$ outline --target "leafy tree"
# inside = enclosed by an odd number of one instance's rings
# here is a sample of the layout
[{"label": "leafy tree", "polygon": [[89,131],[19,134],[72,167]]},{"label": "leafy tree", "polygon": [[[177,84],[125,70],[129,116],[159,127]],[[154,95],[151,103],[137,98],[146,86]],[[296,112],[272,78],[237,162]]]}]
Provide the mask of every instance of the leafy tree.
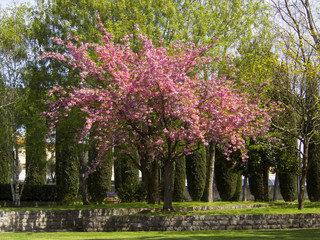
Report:
[{"label": "leafy tree", "polygon": [[319,109],[318,105],[319,95],[318,66],[319,52],[320,48],[319,33],[316,24],[316,17],[319,17],[316,12],[316,5],[311,5],[309,0],[298,1],[294,0],[283,0],[279,1],[272,1],[276,11],[282,20],[283,27],[279,26],[281,34],[282,40],[280,47],[282,52],[282,66],[284,66],[289,77],[285,79],[281,78],[275,78],[274,81],[276,83],[277,89],[283,97],[290,100],[284,103],[285,108],[293,109],[297,119],[296,126],[283,127],[281,126],[276,126],[280,131],[289,133],[303,144],[303,149],[300,153],[302,157],[301,166],[300,186],[298,200],[298,209],[304,209],[304,199],[306,188],[306,179],[308,170],[313,161],[312,150],[312,144],[319,144],[318,139]]},{"label": "leafy tree", "polygon": [[18,151],[19,152],[18,140],[20,133],[21,121],[19,107],[23,99],[22,88],[22,81],[24,70],[24,65],[27,59],[27,55],[29,32],[28,23],[30,10],[24,5],[4,9],[0,9],[0,75],[1,83],[0,111],[2,118],[3,142],[1,142],[2,157],[5,159],[8,169],[12,195],[15,206],[19,206],[23,188],[23,184],[20,189],[19,180],[20,167]]},{"label": "leafy tree", "polygon": [[[113,146],[124,144],[129,154],[139,152],[140,160],[147,159],[146,163],[151,164],[159,162],[164,165],[165,175],[164,209],[172,209],[172,185],[173,163],[183,156],[193,151],[203,142],[207,142],[213,139],[225,147],[227,154],[238,149],[244,152],[241,157],[245,158],[245,145],[244,137],[251,137],[264,133],[270,120],[272,112],[269,108],[259,108],[257,103],[233,88],[232,83],[225,78],[219,78],[213,74],[211,78],[202,80],[196,75],[195,69],[199,69],[214,59],[203,56],[209,47],[198,47],[189,43],[185,44],[177,43],[170,48],[154,47],[151,41],[142,35],[138,35],[142,45],[141,50],[137,53],[130,49],[130,38],[126,37],[123,44],[115,45],[110,36],[100,23],[99,25],[102,33],[103,46],[94,44],[84,44],[74,45],[70,40],[65,44],[72,57],[66,57],[59,54],[45,53],[43,57],[54,58],[70,64],[80,71],[82,88],[58,86],[50,92],[60,99],[51,103],[50,110],[47,114],[52,120],[51,130],[62,115],[67,115],[73,107],[79,107],[87,116],[81,139],[85,139],[91,130],[99,132],[98,139],[100,152],[106,151]],[[56,38],[56,42],[65,43],[61,40]]]},{"label": "leafy tree", "polygon": [[[205,43],[211,43],[217,36],[221,37],[215,50],[222,53],[231,52],[235,52],[235,48],[252,37],[253,33],[252,28],[256,34],[262,29],[266,29],[268,24],[267,17],[266,5],[258,0],[241,1],[237,0],[228,1],[212,0],[196,2],[186,1],[175,1],[171,0],[161,1],[153,1],[147,0],[139,1],[135,0],[127,1],[108,1],[102,0],[90,1],[78,0],[76,1],[64,0],[38,2],[38,7],[42,11],[43,21],[36,21],[35,25],[39,27],[36,33],[43,36],[44,42],[39,36],[38,41],[46,43],[49,36],[55,36],[60,35],[64,40],[69,32],[76,33],[82,41],[99,42],[99,31],[95,28],[96,20],[93,16],[97,13],[101,15],[101,20],[107,28],[107,31],[114,33],[114,41],[118,43],[123,36],[128,33],[134,33],[134,24],[139,24],[141,32],[145,34],[154,40],[156,40],[160,37],[164,39],[164,45],[170,45],[175,40],[192,40],[198,45]],[[151,190],[153,188],[154,193],[147,198],[152,202],[157,202],[158,183],[156,182],[146,186]],[[158,181],[153,175],[158,174],[154,168],[149,174],[145,168],[142,172],[144,181]],[[208,172],[208,181],[207,186],[212,187],[213,171]],[[134,49],[139,50],[138,38],[135,38]],[[140,169],[147,166],[151,169],[150,164],[144,163],[140,167]],[[207,200],[212,201],[212,189],[207,191],[211,197]],[[211,161],[210,169],[213,169],[213,161]],[[50,71],[58,72],[54,68]],[[157,169],[160,167],[154,163]],[[211,153],[212,160],[214,155]]]}]

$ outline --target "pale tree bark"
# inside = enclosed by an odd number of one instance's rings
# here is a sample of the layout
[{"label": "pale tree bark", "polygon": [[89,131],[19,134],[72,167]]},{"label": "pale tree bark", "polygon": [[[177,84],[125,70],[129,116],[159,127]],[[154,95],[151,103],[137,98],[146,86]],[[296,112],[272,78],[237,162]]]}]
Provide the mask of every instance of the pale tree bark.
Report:
[{"label": "pale tree bark", "polygon": [[206,181],[206,188],[204,194],[203,200],[207,202],[213,202],[213,193],[214,175],[214,169],[216,150],[216,142],[212,141],[211,141],[208,146],[208,153],[209,155],[207,159],[207,171],[206,176],[207,174]]}]

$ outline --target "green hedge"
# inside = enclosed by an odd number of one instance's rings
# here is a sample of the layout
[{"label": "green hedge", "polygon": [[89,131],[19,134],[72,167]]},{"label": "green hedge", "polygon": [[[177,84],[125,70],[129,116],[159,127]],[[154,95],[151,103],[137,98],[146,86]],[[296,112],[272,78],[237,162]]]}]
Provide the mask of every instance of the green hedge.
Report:
[{"label": "green hedge", "polygon": [[186,155],[186,171],[187,179],[188,191],[193,201],[200,201],[200,200],[203,195],[204,190],[206,181],[206,151],[204,146],[199,150],[190,155]]},{"label": "green hedge", "polygon": [[174,178],[174,179],[173,200],[177,202],[182,202],[184,199],[186,187],[186,161],[184,156],[177,161],[175,165]]},{"label": "green hedge", "polygon": [[239,151],[230,155],[231,159],[232,160],[228,161],[223,153],[222,149],[218,148],[216,150],[216,158],[214,170],[215,174],[215,180],[219,194],[223,202],[224,201],[237,201],[241,198],[242,174],[238,171],[233,163],[235,161],[239,161],[240,156]]},{"label": "green hedge", "polygon": [[[24,188],[22,195],[22,201],[44,201],[42,202],[49,201],[58,201],[58,189],[56,185],[25,185]],[[12,197],[10,184],[0,184],[0,201],[12,201]]]}]

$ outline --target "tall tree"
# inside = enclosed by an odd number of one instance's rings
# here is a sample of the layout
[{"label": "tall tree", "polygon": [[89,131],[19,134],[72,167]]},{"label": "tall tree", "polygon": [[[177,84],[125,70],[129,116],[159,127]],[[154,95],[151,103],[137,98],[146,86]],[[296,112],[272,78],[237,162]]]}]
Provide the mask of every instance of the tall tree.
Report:
[{"label": "tall tree", "polygon": [[[266,6],[262,1],[254,0],[245,1],[243,0],[235,0],[177,1],[170,0],[162,1],[155,1],[147,0],[139,1],[135,0],[125,1],[98,0],[92,1],[76,0],[78,1],[62,0],[56,0],[52,1],[38,1],[38,5],[42,8],[47,10],[43,13],[44,22],[39,25],[44,24],[50,27],[37,32],[47,36],[56,36],[58,32],[62,38],[66,38],[68,32],[76,33],[82,41],[99,42],[99,33],[95,27],[96,21],[94,15],[99,12],[102,22],[106,24],[107,31],[113,33],[115,41],[117,44],[125,34],[134,32],[134,24],[139,24],[141,32],[153,39],[164,38],[164,45],[170,45],[175,40],[192,40],[198,45],[205,43],[211,43],[216,37],[220,36],[220,40],[215,50],[221,53],[234,53],[237,46],[251,38],[252,34],[257,34],[262,29],[266,29],[268,24]],[[207,178],[210,183],[206,184],[212,189],[205,192],[211,193],[208,200],[212,202],[212,190],[213,170],[208,172]],[[143,173],[145,179],[156,180],[153,176],[158,173],[152,172],[149,174],[144,168]],[[157,193],[158,185],[156,182],[150,185]],[[156,202],[158,197],[156,192],[154,197],[150,197],[151,201]],[[139,45],[135,44],[135,51],[139,50]],[[214,156],[211,151],[211,163]],[[147,166],[149,164],[143,164],[139,167]],[[156,163],[154,168],[160,168]],[[212,145],[216,143],[209,143]]]},{"label": "tall tree", "polygon": [[155,163],[159,161],[165,168],[165,178],[164,209],[172,209],[172,185],[173,163],[183,156],[197,149],[200,144],[213,140],[220,143],[225,149],[227,154],[237,150],[243,151],[242,158],[246,155],[244,138],[256,136],[265,132],[269,124],[273,110],[258,104],[260,99],[250,99],[247,94],[241,94],[226,77],[220,78],[214,74],[208,79],[200,79],[196,70],[203,68],[207,63],[211,63],[214,59],[204,56],[210,46],[197,47],[191,43],[182,44],[178,43],[169,48],[159,47],[154,47],[151,40],[141,34],[137,36],[141,42],[141,50],[137,53],[130,48],[130,36],[125,36],[122,44],[116,45],[103,27],[103,23],[98,23],[102,34],[103,45],[79,43],[75,44],[70,40],[65,42],[60,39],[55,40],[61,44],[65,44],[71,55],[65,56],[59,54],[45,53],[41,58],[54,58],[68,63],[78,69],[81,77],[80,88],[57,86],[50,92],[60,99],[53,101],[47,114],[52,120],[51,130],[62,115],[67,115],[73,107],[78,107],[87,115],[86,123],[81,134],[84,140],[91,130],[99,131],[99,147],[102,152],[116,145],[125,144],[129,154],[138,152],[141,158],[148,159],[148,163]]},{"label": "tall tree", "polygon": [[30,10],[24,5],[4,9],[0,9],[0,56],[1,95],[0,110],[2,117],[4,130],[3,134],[5,138],[2,146],[3,152],[2,152],[8,168],[13,200],[16,206],[20,205],[20,200],[23,189],[23,186],[20,190],[19,180],[20,166],[18,153],[19,149],[18,143],[19,131],[21,125],[18,108],[24,96],[21,91],[22,87],[22,81],[25,63],[27,58],[28,48],[28,36],[29,32],[28,25]]},{"label": "tall tree", "polygon": [[301,171],[299,195],[298,200],[300,209],[304,209],[304,201],[306,189],[306,179],[309,166],[312,164],[313,158],[311,149],[313,144],[320,144],[317,138],[319,121],[319,78],[318,74],[319,70],[318,59],[319,59],[320,43],[319,33],[316,23],[319,16],[316,13],[316,5],[312,6],[309,0],[281,0],[272,2],[282,21],[282,26],[280,25],[282,41],[281,44],[282,48],[283,64],[289,74],[289,84],[283,84],[283,79],[275,79],[278,92],[280,90],[282,97],[291,100],[284,104],[286,108],[293,109],[297,119],[297,124],[293,127],[286,127],[276,126],[279,130],[290,133],[302,143],[303,149],[301,152],[302,159],[301,164]]}]

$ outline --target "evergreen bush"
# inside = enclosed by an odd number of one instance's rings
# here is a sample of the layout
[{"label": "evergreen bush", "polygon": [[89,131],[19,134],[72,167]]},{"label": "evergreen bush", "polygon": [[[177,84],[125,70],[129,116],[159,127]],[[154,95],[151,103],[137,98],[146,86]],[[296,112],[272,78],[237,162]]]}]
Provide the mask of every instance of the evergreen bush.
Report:
[{"label": "evergreen bush", "polygon": [[[242,176],[233,163],[235,161],[237,161],[236,157],[240,158],[239,153],[237,152],[230,155],[231,160],[229,162],[226,158],[221,149],[217,147],[216,150],[215,166],[214,169],[215,180],[220,197],[222,201],[234,201],[240,199],[241,193],[242,180]],[[240,182],[238,181],[240,177]],[[240,183],[240,188],[239,186]]]},{"label": "evergreen bush", "polygon": [[291,202],[297,199],[297,175],[294,174],[289,172],[290,173],[278,173],[279,175],[279,180],[280,192],[285,202]]},{"label": "evergreen bush", "polygon": [[188,190],[191,197],[193,201],[200,201],[204,191],[206,178],[206,151],[204,146],[197,151],[190,155],[186,155],[186,170],[187,180]]},{"label": "evergreen bush", "polygon": [[[100,165],[100,166],[97,167],[96,171],[90,174],[88,178],[88,190],[90,201],[97,204],[101,204],[106,197],[107,197],[109,192],[111,192],[111,180],[112,170],[113,156],[112,149],[109,149]],[[97,156],[96,144],[92,144],[89,151],[89,162],[95,161]]]},{"label": "evergreen bush", "polygon": [[307,176],[307,193],[310,201],[314,202],[319,201],[320,201],[320,151],[319,147],[314,144],[310,144],[309,149],[309,161],[310,165],[308,169]]},{"label": "evergreen bush", "polygon": [[184,156],[177,161],[175,165],[174,178],[173,200],[173,201],[178,202],[182,202],[184,199],[186,186],[186,161]]}]

